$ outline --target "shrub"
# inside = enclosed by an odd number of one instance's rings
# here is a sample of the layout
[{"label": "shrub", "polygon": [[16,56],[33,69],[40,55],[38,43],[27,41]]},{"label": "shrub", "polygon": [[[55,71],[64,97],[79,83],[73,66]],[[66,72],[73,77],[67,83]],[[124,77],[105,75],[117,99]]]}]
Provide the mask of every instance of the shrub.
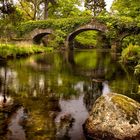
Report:
[{"label": "shrub", "polygon": [[129,44],[129,46],[127,48],[123,49],[122,53],[121,54],[121,61],[125,63],[132,63],[137,64],[139,59],[140,59],[140,46],[136,45]]}]

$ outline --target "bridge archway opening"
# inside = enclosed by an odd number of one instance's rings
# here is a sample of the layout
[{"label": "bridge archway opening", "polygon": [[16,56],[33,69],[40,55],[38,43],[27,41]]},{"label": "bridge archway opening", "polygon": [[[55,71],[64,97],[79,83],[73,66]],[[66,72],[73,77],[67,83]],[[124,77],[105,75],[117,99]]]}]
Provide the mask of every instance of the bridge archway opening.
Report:
[{"label": "bridge archway opening", "polygon": [[[104,48],[104,45],[106,49],[107,48],[107,44],[106,46],[107,42],[108,42],[104,32],[100,30],[94,29],[86,29],[84,30],[80,30],[76,32],[73,33],[68,39],[68,44],[69,42],[68,46],[73,49],[76,48],[95,48],[97,47]],[[108,48],[110,48],[109,45]]]},{"label": "bridge archway opening", "polygon": [[136,45],[140,45],[140,39],[139,41],[140,37],[140,34],[134,34],[128,33],[123,36],[122,37],[120,40],[121,44],[121,45],[124,49],[126,47],[130,44]]},{"label": "bridge archway opening", "polygon": [[68,35],[66,43],[68,44],[66,44],[69,49],[72,50],[75,48],[74,43],[74,41],[76,37],[77,36],[83,33],[84,32],[90,32],[88,31],[98,32],[98,33],[106,38],[105,35],[105,34],[108,30],[106,26],[106,25],[99,23],[92,23],[85,25],[78,28],[74,31]]},{"label": "bridge archway opening", "polygon": [[72,41],[74,43],[72,44],[74,48],[85,49],[100,48],[107,48],[106,43],[107,43],[107,39],[104,33],[98,30],[88,30],[81,32],[78,34],[76,34],[76,37],[75,35]]},{"label": "bridge archway opening", "polygon": [[45,45],[47,44],[47,38],[50,33],[42,33],[35,35],[33,38],[33,43],[36,44],[40,45],[42,42],[44,46]]},{"label": "bridge archway opening", "polygon": [[44,44],[48,42],[46,41],[49,36],[47,35],[52,34],[53,34],[53,30],[49,28],[45,29],[43,29],[35,28],[35,29],[31,31],[31,32],[26,35],[25,34],[25,38],[27,38],[33,42],[35,44],[41,45],[39,44],[43,43],[43,45],[47,46]]},{"label": "bridge archway opening", "polygon": [[102,32],[102,31],[95,29],[83,29],[75,31],[69,35],[68,40],[69,42],[73,40],[76,36],[83,32],[89,31],[93,31]]}]

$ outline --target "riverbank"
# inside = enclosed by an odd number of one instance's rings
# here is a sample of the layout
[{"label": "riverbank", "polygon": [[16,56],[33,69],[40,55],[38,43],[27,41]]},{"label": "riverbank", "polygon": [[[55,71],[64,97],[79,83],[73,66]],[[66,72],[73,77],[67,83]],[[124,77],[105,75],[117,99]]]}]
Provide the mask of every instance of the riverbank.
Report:
[{"label": "riverbank", "polygon": [[25,44],[8,44],[4,43],[6,44],[0,44],[0,57],[1,59],[16,58],[27,56],[31,55],[32,54],[47,52],[47,51],[51,50],[51,48],[47,48],[42,46],[33,45]]}]

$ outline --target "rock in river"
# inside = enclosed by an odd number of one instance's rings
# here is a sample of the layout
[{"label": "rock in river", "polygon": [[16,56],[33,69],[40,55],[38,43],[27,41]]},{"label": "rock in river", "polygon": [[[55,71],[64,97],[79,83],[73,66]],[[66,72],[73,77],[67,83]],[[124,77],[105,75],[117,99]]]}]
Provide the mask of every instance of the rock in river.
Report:
[{"label": "rock in river", "polygon": [[89,117],[86,121],[84,125],[84,130],[85,134],[88,139],[97,140],[140,140],[140,104],[132,99],[129,98],[123,95],[114,93],[110,93],[106,95],[103,95],[97,99],[93,107]]}]

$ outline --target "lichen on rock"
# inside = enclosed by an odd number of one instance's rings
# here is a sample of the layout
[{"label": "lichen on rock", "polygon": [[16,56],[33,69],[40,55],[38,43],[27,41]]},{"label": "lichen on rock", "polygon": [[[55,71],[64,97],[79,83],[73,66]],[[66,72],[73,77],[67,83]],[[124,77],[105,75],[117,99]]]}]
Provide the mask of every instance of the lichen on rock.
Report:
[{"label": "lichen on rock", "polygon": [[132,99],[123,95],[114,93],[110,93],[104,96],[105,95],[103,95],[97,99],[93,107],[89,117],[86,121],[84,125],[84,128],[86,136],[92,139],[98,139],[109,138],[109,140],[114,140],[133,139],[139,136],[140,134],[140,104]]}]

